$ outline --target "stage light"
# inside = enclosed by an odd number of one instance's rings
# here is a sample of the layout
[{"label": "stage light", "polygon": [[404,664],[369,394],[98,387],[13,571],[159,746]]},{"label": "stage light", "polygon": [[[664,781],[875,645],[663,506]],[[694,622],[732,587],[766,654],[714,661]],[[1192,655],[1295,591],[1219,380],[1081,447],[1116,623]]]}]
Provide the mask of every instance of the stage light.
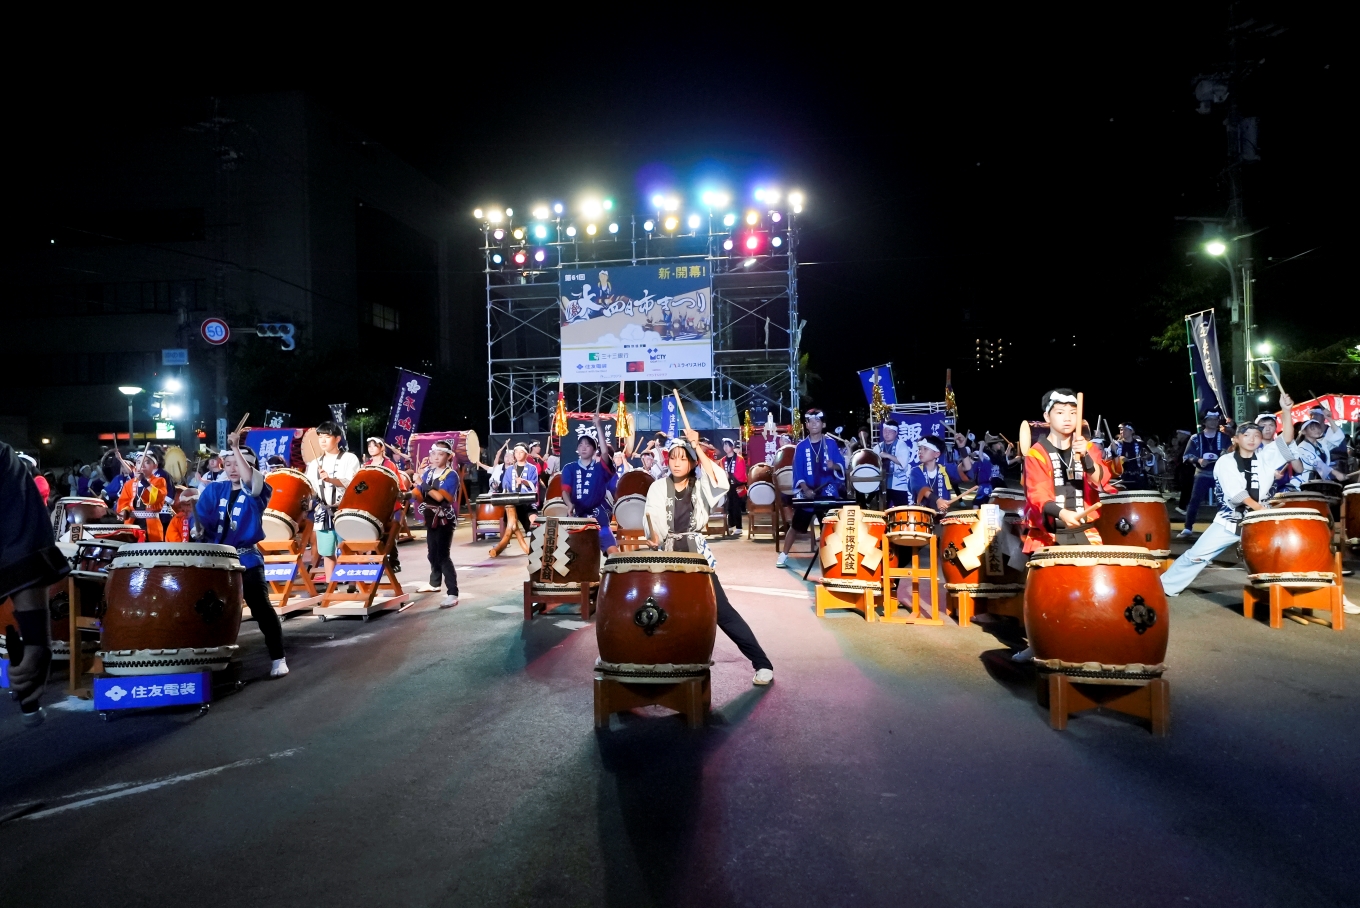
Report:
[{"label": "stage light", "polygon": [[772,211],[770,214],[770,219],[776,223],[782,221],[782,216],[780,212],[776,211]]},{"label": "stage light", "polygon": [[665,230],[669,232],[677,229],[679,225],[679,219],[672,215],[665,218],[664,225]]},{"label": "stage light", "polygon": [[603,209],[608,211],[613,209],[613,201],[610,199],[605,199],[602,204]]},{"label": "stage light", "polygon": [[754,234],[747,237],[744,244],[747,249],[752,251],[757,250],[760,244],[759,238]]},{"label": "stage light", "polygon": [[560,215],[564,212],[564,208],[563,204],[559,202],[554,204],[553,209],[555,213]]},{"label": "stage light", "polygon": [[505,208],[505,215],[508,219],[513,216],[513,210],[510,208]]},{"label": "stage light", "polygon": [[772,238],[771,242],[772,246],[777,247],[782,246],[783,242],[781,237],[776,236]]},{"label": "stage light", "polygon": [[498,228],[492,232],[493,239],[498,242],[503,240],[505,236],[505,230]]},{"label": "stage light", "polygon": [[723,249],[729,251],[733,249],[734,245],[733,241],[729,238],[723,242]]},{"label": "stage light", "polygon": [[593,223],[587,225],[586,229],[586,233],[591,236],[595,235],[597,231],[597,226]]},{"label": "stage light", "polygon": [[756,188],[753,194],[754,198],[759,201],[765,201],[765,190],[762,188]]},{"label": "stage light", "polygon": [[534,227],[534,236],[538,239],[544,239],[547,235],[547,227],[541,224]]},{"label": "stage light", "polygon": [[1218,257],[1223,255],[1227,250],[1227,245],[1221,240],[1214,239],[1206,243],[1204,247],[1205,251],[1212,256]]},{"label": "stage light", "polygon": [[701,223],[701,217],[697,214],[691,214],[688,219],[688,225],[690,229],[697,230]]},{"label": "stage light", "polygon": [[567,237],[575,237],[577,232],[575,226],[569,226],[566,231]]},{"label": "stage light", "polygon": [[523,228],[515,228],[512,235],[517,240],[523,240],[525,232]]},{"label": "stage light", "polygon": [[643,228],[644,226],[644,231],[649,232],[653,231],[655,227],[655,222],[649,218],[648,220],[644,221]]},{"label": "stage light", "polygon": [[516,265],[523,265],[527,261],[527,257],[523,249],[515,252],[513,259]]},{"label": "stage light", "polygon": [[665,210],[670,211],[674,211],[678,209],[680,202],[679,198],[675,196],[670,196],[665,199],[664,206]]},{"label": "stage light", "polygon": [[168,392],[174,393],[181,390],[181,384],[177,379],[172,377],[167,379],[164,384],[164,390]]},{"label": "stage light", "polygon": [[484,214],[483,209],[479,208],[475,208],[473,213],[474,217],[478,219],[484,218]]},{"label": "stage light", "polygon": [[780,192],[776,189],[769,189],[765,191],[764,201],[768,204],[776,204],[780,198]]},{"label": "stage light", "polygon": [[713,206],[714,202],[714,194],[708,191],[702,192],[701,199],[702,203],[707,206]]},{"label": "stage light", "polygon": [[496,253],[491,256],[492,263],[499,265],[503,262],[502,254]]},{"label": "stage light", "polygon": [[612,234],[617,234],[619,230],[619,225],[615,222],[611,222],[608,227],[609,232]]},{"label": "stage light", "polygon": [[723,217],[723,225],[730,228],[736,223],[736,217],[735,213],[729,213]]},{"label": "stage light", "polygon": [[660,209],[664,206],[665,200],[661,194],[655,194],[651,200],[654,208]]},{"label": "stage light", "polygon": [[601,213],[602,209],[600,201],[596,199],[587,199],[581,203],[581,211],[588,217],[598,217]]},{"label": "stage light", "polygon": [[533,217],[537,219],[546,220],[549,216],[549,209],[545,206],[537,206],[532,213]]},{"label": "stage light", "polygon": [[759,219],[759,214],[753,210],[748,212],[745,219],[747,224],[753,226],[757,224]]},{"label": "stage light", "polygon": [[487,212],[487,220],[493,224],[499,224],[502,218],[502,213],[497,209],[492,209]]},{"label": "stage light", "polygon": [[534,257],[535,261],[540,263],[544,262],[546,257],[546,253],[544,249],[539,249],[534,253]]},{"label": "stage light", "polygon": [[794,214],[801,213],[803,209],[804,201],[803,193],[797,191],[789,193],[788,200]]}]

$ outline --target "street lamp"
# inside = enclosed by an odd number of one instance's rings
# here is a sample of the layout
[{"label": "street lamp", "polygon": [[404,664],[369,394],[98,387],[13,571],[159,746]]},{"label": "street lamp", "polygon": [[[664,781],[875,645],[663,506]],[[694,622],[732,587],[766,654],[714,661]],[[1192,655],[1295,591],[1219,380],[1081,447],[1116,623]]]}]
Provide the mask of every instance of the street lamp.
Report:
[{"label": "street lamp", "polygon": [[[143,391],[142,387],[135,386],[119,386],[119,391],[127,396],[128,402],[129,448],[133,446],[133,397]],[[115,448],[116,446],[116,432],[115,434]]]},{"label": "street lamp", "polygon": [[1206,252],[1210,255],[1215,257],[1219,257],[1225,254],[1227,250],[1227,245],[1223,240],[1215,239],[1206,243],[1204,247]]},{"label": "street lamp", "polygon": [[1261,343],[1257,347],[1257,351],[1260,356],[1265,357],[1269,356],[1272,352],[1273,348],[1270,342],[1266,341]]}]

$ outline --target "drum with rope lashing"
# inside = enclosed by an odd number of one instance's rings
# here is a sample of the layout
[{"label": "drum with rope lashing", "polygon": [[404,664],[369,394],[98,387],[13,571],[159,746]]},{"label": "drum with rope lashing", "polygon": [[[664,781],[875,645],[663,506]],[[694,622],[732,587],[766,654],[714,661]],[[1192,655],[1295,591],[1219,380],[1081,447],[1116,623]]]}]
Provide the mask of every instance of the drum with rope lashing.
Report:
[{"label": "drum with rope lashing", "polygon": [[1020,513],[1024,510],[1025,496],[1022,490],[1006,488],[993,488],[991,495],[990,502],[998,505],[1004,511]]},{"label": "drum with rope lashing", "polygon": [[[970,569],[964,562],[967,540],[974,532],[982,516],[981,510],[960,510],[951,512],[941,517],[940,561],[946,588],[952,591],[967,591],[979,593],[1015,595],[1023,589],[1026,577],[1024,571],[1013,567],[1002,551],[1002,540],[998,534],[978,556],[980,564]],[[1001,533],[1013,532],[1009,526],[1002,526]]]},{"label": "drum with rope lashing", "polygon": [[927,545],[933,535],[937,510],[922,506],[908,505],[888,509],[884,515],[886,523],[886,538],[890,544],[918,547]]},{"label": "drum with rope lashing", "polygon": [[773,467],[776,487],[781,494],[792,496],[794,488],[794,472],[793,468],[796,446],[791,444],[780,447],[776,455]]},{"label": "drum with rope lashing", "polygon": [[621,530],[648,532],[645,516],[646,504],[646,494],[627,494],[617,499],[614,506],[614,518]]},{"label": "drum with rope lashing", "polygon": [[347,542],[376,543],[384,537],[391,522],[400,491],[400,483],[395,473],[383,466],[366,466],[356,472],[342,496],[339,509],[335,512],[334,525],[336,533]]},{"label": "drum with rope lashing", "polygon": [[597,597],[596,631],[599,654],[595,669],[603,677],[634,683],[670,684],[688,677],[701,676],[709,670],[717,628],[716,617],[717,607],[712,568],[702,554],[667,551],[641,551],[612,555],[606,563]]},{"label": "drum with rope lashing", "polygon": [[107,505],[101,498],[87,497],[67,497],[58,499],[53,510],[53,525],[54,535],[59,539],[68,539],[72,527],[76,525],[97,524],[108,517],[109,510]]},{"label": "drum with rope lashing", "polygon": [[530,580],[545,587],[594,583],[600,581],[601,549],[598,523],[594,518],[548,517],[535,527],[531,539],[528,566]]},{"label": "drum with rope lashing", "polygon": [[1326,586],[1336,582],[1334,553],[1331,544],[1332,535],[1331,518],[1309,508],[1269,508],[1244,514],[1240,523],[1242,553],[1250,581],[1257,584],[1280,583],[1295,586]]},{"label": "drum with rope lashing", "polygon": [[294,539],[304,522],[307,507],[313,493],[306,475],[290,468],[276,468],[265,475],[265,480],[272,490],[267,508],[260,519],[267,541],[288,541]]},{"label": "drum with rope lashing", "polygon": [[886,551],[884,542],[886,525],[883,513],[865,510],[858,507],[847,507],[831,511],[823,518],[819,554],[822,573],[821,582],[827,589],[861,594],[866,589],[876,589],[882,587],[883,561]]},{"label": "drum with rope lashing", "polygon": [[1165,502],[1160,493],[1152,491],[1126,491],[1101,497],[1101,506],[1094,525],[1106,545],[1130,545],[1145,548],[1163,559],[1170,556],[1171,524]]}]

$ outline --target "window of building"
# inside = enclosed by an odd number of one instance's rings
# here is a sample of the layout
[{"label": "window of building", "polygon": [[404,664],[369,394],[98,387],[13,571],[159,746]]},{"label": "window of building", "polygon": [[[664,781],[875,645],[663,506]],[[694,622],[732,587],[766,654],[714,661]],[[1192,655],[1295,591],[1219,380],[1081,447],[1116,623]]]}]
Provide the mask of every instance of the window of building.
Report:
[{"label": "window of building", "polygon": [[377,328],[394,331],[399,329],[399,313],[396,308],[376,303],[371,305],[372,323]]}]

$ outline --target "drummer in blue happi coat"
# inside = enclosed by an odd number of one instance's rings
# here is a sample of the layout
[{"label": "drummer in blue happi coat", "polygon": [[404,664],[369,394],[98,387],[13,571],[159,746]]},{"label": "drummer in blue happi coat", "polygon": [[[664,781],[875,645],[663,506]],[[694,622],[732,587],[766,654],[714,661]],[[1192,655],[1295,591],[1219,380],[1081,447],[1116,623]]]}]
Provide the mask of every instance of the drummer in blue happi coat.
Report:
[{"label": "drummer in blue happi coat", "polygon": [[605,446],[605,456],[600,456],[600,444],[596,439],[604,437],[598,413],[594,419],[595,437],[584,431],[578,440],[576,448],[578,460],[564,465],[562,472],[562,495],[571,506],[574,517],[594,517],[600,525],[600,545],[605,552],[616,550],[617,545],[610,528],[611,508],[608,496],[613,473],[609,463],[609,448]]},{"label": "drummer in blue happi coat", "polygon": [[223,456],[225,479],[203,485],[195,508],[196,536],[200,542],[230,546],[236,549],[243,569],[243,590],[245,601],[263,634],[272,663],[270,677],[281,677],[289,672],[284,653],[280,620],[271,603],[264,572],[264,562],[256,544],[265,538],[262,521],[272,490],[256,467],[256,456],[253,450],[241,447],[239,436],[234,433],[228,437],[229,449]]}]

